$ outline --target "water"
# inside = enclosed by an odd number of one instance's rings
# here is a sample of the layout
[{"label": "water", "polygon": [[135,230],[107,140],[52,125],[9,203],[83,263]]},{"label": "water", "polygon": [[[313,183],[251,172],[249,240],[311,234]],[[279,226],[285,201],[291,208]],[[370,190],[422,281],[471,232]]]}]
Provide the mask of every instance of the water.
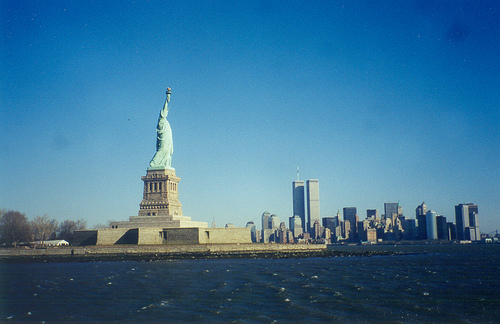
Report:
[{"label": "water", "polygon": [[297,322],[374,323],[378,322],[413,323],[430,322],[479,323],[500,321],[500,245],[454,245],[450,246],[363,247],[345,247],[349,249],[392,249],[418,252],[417,254],[363,257],[264,259],[181,260],[152,262],[103,262],[79,263],[0,264],[1,290],[0,322],[229,322],[246,323]]}]

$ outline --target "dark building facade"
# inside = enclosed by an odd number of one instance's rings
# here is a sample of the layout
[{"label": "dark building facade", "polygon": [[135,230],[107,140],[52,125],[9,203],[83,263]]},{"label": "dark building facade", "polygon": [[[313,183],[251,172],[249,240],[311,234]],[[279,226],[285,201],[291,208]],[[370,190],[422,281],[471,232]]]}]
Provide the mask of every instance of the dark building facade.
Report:
[{"label": "dark building facade", "polygon": [[417,206],[416,210],[417,230],[417,239],[420,240],[426,240],[427,238],[427,223],[426,218],[427,208],[425,204],[425,202],[424,201],[421,205]]},{"label": "dark building facade", "polygon": [[355,207],[344,207],[343,210],[343,214],[344,222],[348,221],[350,226],[348,231],[346,228],[346,233],[345,233],[348,238],[349,241],[353,242],[358,240],[357,235],[357,208]]}]

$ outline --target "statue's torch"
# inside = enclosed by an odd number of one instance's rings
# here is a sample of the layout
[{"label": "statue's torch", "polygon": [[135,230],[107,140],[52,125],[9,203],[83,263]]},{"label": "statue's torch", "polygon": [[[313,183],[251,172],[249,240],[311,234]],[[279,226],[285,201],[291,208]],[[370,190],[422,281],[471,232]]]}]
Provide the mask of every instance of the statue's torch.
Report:
[{"label": "statue's torch", "polygon": [[166,92],[167,98],[167,102],[171,101],[170,100],[171,90],[172,89],[168,87]]}]

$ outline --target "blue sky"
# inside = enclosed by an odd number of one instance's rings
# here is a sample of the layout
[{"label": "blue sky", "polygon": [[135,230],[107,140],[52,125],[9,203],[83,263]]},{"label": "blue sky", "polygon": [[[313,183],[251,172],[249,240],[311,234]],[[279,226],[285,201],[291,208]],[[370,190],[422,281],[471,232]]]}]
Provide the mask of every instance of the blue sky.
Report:
[{"label": "blue sky", "polygon": [[499,146],[500,4],[496,1],[182,1],[2,1],[1,10],[0,208],[23,211],[29,217],[46,214],[58,220],[85,218],[90,226],[110,220],[125,220],[138,212],[143,190],[141,179],[155,151],[155,130],[158,113],[164,103],[166,86],[172,88],[169,118],[173,131],[175,150],[172,163],[181,179],[179,190],[184,214],[195,220],[242,226],[251,220],[259,224],[262,212],[271,211],[287,222],[292,213],[292,183],[300,166],[300,179],[319,178],[321,217],[331,216],[344,207],[356,206],[362,220],[368,208],[376,208],[383,214],[383,203],[400,201],[405,215],[414,218],[416,206],[425,201],[428,207],[454,221],[454,204],[472,202],[479,205],[481,230],[487,232],[500,229]]}]

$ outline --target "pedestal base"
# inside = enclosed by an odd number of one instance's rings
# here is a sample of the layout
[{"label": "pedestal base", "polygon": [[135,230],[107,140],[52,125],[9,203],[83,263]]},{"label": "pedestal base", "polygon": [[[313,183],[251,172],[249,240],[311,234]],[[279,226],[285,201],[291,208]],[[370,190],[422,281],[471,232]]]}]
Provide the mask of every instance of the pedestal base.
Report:
[{"label": "pedestal base", "polygon": [[125,228],[129,229],[136,228],[207,228],[208,224],[205,222],[199,222],[191,221],[191,217],[185,216],[130,216],[129,221],[117,222],[111,222],[111,228]]},{"label": "pedestal base", "polygon": [[144,190],[143,199],[140,205],[139,216],[183,216],[182,206],[179,200],[178,189],[178,183],[180,182],[180,178],[176,176],[174,168],[167,169],[148,168],[147,175],[142,177],[144,184]]}]

